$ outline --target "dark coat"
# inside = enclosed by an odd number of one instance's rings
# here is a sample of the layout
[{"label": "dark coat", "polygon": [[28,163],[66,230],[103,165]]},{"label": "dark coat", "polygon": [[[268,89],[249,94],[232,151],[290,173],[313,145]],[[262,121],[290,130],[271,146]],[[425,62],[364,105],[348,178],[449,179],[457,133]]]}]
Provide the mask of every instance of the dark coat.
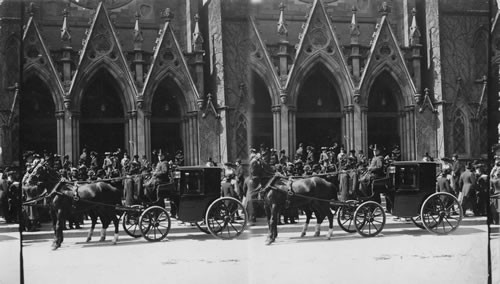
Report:
[{"label": "dark coat", "polygon": [[440,176],[437,178],[436,187],[437,192],[443,192],[452,193],[452,189],[450,183],[450,181],[445,177],[447,176]]},{"label": "dark coat", "polygon": [[466,171],[461,174],[459,182],[459,190],[460,188],[464,197],[469,197],[470,194],[473,189],[474,191],[474,187],[476,183],[476,175],[468,169]]}]

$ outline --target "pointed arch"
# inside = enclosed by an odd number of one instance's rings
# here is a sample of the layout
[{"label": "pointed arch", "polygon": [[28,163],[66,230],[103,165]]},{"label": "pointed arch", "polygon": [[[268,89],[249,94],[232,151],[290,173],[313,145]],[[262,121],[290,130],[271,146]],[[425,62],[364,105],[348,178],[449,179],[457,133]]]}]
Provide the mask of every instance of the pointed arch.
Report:
[{"label": "pointed arch", "polygon": [[173,68],[169,66],[159,72],[152,78],[147,90],[144,94],[144,104],[143,108],[147,111],[151,111],[154,98],[161,83],[167,80],[172,80],[181,91],[181,97],[177,100],[182,114],[185,114],[189,112],[196,111],[197,107],[196,105],[197,97],[192,91],[185,79],[176,72]]},{"label": "pointed arch", "polygon": [[347,73],[343,72],[341,66],[334,60],[333,60],[327,55],[321,52],[319,52],[314,55],[304,60],[301,66],[297,67],[294,73],[290,77],[288,89],[291,101],[293,105],[297,105],[298,96],[306,78],[318,67],[324,67],[331,76],[331,81],[333,84],[339,97],[341,107],[352,104],[353,85],[351,84],[350,75]]},{"label": "pointed arch", "polygon": [[250,64],[250,72],[247,73],[250,75],[249,82],[251,82],[251,77],[253,72],[260,77],[267,87],[270,98],[273,105],[280,105],[280,92],[279,87],[276,83],[274,79],[270,74],[270,70],[261,62],[256,60],[249,60]]},{"label": "pointed arch", "polygon": [[72,101],[71,105],[74,110],[80,110],[83,96],[87,88],[88,82],[90,82],[99,71],[104,70],[111,75],[112,78],[121,95],[120,97],[124,112],[126,113],[135,109],[135,96],[134,87],[129,80],[123,80],[123,70],[113,62],[110,58],[103,57],[88,65],[86,69],[81,70],[82,75],[75,79],[72,86],[73,93],[70,94]]},{"label": "pointed arch", "polygon": [[46,69],[34,64],[28,66],[28,67],[24,69],[24,84],[34,78],[38,78],[42,80],[47,86],[50,91],[51,96],[55,107],[55,111],[61,111],[64,109],[64,105],[63,94],[61,89],[58,83],[52,75],[48,73]]},{"label": "pointed arch", "polygon": [[453,147],[453,152],[460,154],[467,154],[467,136],[468,138],[467,132],[468,126],[467,124],[468,120],[465,113],[461,108],[457,108],[454,113],[452,133]]}]

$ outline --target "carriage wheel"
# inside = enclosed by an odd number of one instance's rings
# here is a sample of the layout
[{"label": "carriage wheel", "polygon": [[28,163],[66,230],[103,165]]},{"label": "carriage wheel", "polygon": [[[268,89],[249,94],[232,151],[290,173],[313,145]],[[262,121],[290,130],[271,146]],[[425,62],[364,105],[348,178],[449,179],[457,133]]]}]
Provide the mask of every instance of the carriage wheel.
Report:
[{"label": "carriage wheel", "polygon": [[139,227],[144,238],[149,241],[160,241],[166,237],[170,229],[171,223],[170,217],[166,209],[159,206],[153,206],[148,208],[144,211],[140,217],[139,222]]},{"label": "carriage wheel", "polygon": [[373,237],[381,232],[385,224],[386,220],[386,216],[384,210],[382,206],[376,202],[372,201],[368,201],[361,204],[356,210],[354,214],[354,222],[357,232],[361,235],[365,237]]},{"label": "carriage wheel", "polygon": [[[141,232],[139,228],[139,222],[142,211],[135,210],[131,210],[129,211],[125,211],[122,216],[122,226],[125,232],[130,236],[134,238],[138,238],[142,236]],[[132,208],[138,209],[142,209],[142,205],[133,205]]]},{"label": "carriage wheel", "polygon": [[421,208],[421,216],[424,227],[431,233],[443,235],[452,232],[458,228],[463,218],[463,210],[457,198],[449,193],[443,192],[439,192],[431,195],[425,200]]},{"label": "carriage wheel", "polygon": [[246,210],[242,203],[236,199],[231,197],[223,197],[214,201],[207,209],[206,216],[207,228],[214,237],[222,239],[232,239],[237,237],[245,230],[247,223],[248,215]]},{"label": "carriage wheel", "polygon": [[210,234],[210,232],[207,228],[207,226],[204,220],[200,220],[202,221],[195,222],[196,227],[201,231],[207,234]]},{"label": "carriage wheel", "polygon": [[353,200],[346,200],[346,205],[339,208],[337,217],[338,225],[346,232],[351,233],[355,233],[356,229],[354,223],[354,213],[357,207],[355,206],[357,201]]},{"label": "carriage wheel", "polygon": [[413,222],[415,226],[419,228],[424,230],[426,229],[423,224],[422,221],[421,215],[417,215],[419,216],[413,217],[410,218],[412,222]]}]

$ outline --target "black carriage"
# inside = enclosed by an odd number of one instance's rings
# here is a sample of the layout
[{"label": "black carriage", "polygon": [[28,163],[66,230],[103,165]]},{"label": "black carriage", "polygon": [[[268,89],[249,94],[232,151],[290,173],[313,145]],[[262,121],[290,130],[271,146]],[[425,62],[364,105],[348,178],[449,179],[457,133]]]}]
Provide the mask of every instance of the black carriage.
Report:
[{"label": "black carriage", "polygon": [[355,200],[350,200],[341,204],[338,215],[338,224],[344,231],[352,233],[357,232],[363,236],[370,237],[375,236],[381,232],[386,222],[385,210],[379,202],[375,201],[382,193],[385,197],[386,203],[390,204],[392,209],[391,214],[396,217],[405,218],[410,218],[416,226],[435,234],[448,234],[457,229],[463,217],[463,210],[457,198],[449,192],[436,192],[436,182],[439,164],[432,162],[408,161],[401,162],[395,162],[387,168],[386,177],[374,180],[371,186],[371,196],[361,197]]},{"label": "black carriage", "polygon": [[[159,197],[173,199],[178,207],[178,221],[195,224],[201,231],[212,234],[215,238],[226,239],[232,239],[237,237],[246,229],[248,212],[240,201],[231,197],[221,197],[221,176],[224,169],[215,167],[189,166],[176,168],[173,182],[161,185],[159,191]],[[149,241],[160,241],[166,237],[171,227],[171,217],[165,208],[157,205],[153,206],[136,205],[126,209],[122,217],[123,228],[131,237],[138,237],[142,236]]]}]

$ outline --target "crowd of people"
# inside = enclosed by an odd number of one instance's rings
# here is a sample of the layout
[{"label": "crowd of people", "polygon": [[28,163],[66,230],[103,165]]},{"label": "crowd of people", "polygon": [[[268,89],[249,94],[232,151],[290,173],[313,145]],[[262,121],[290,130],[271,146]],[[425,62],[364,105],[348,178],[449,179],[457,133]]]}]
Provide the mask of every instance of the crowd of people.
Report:
[{"label": "crowd of people", "polygon": [[[0,173],[0,211],[7,222],[19,222],[15,206],[21,202],[16,189],[42,161],[57,171],[64,180],[71,182],[90,182],[117,178],[122,182],[125,205],[131,205],[137,202],[137,194],[144,182],[143,176],[153,176],[144,186],[152,186],[172,179],[175,168],[184,164],[184,158],[182,150],[177,151],[174,155],[154,150],[151,162],[143,155],[140,159],[138,155],[131,157],[119,148],[113,152],[98,153],[84,149],[76,162],[70,161],[67,155],[63,157],[57,154],[51,154],[44,150],[41,154],[29,151],[23,155],[25,166],[24,177],[19,181],[16,171],[6,169]],[[401,152],[399,146],[395,145],[389,150],[377,145],[370,145],[367,155],[361,150],[347,149],[343,146],[335,143],[330,147],[321,147],[319,151],[300,142],[298,147],[293,154],[287,155],[286,150],[277,151],[262,144],[257,148],[250,149],[249,162],[258,159],[269,165],[277,174],[289,177],[301,177],[329,173],[338,173],[339,199],[343,201],[353,198],[358,194],[367,195],[370,182],[377,178],[385,175],[386,168],[390,163],[401,159]],[[466,216],[486,216],[489,209],[489,194],[494,189],[493,183],[500,180],[500,157],[495,156],[495,164],[489,172],[488,165],[477,161],[464,163],[460,161],[458,155],[454,154],[451,159],[442,156],[437,162],[442,163],[435,190],[448,192],[456,196],[463,207]],[[263,209],[252,205],[251,197],[244,190],[245,179],[249,174],[240,159],[233,163],[223,163],[224,174],[221,183],[221,196],[229,196],[239,199],[249,208],[250,219],[253,223],[256,217],[263,214]],[[295,223],[298,218],[298,209],[289,208],[282,213],[284,223]],[[39,225],[40,214],[28,212],[27,217],[35,228]],[[69,219],[69,227],[78,227],[83,222],[82,218]],[[424,153],[422,161],[435,161],[429,154]],[[206,162],[206,166],[218,166],[211,158]],[[176,214],[176,205],[171,203],[173,218]],[[389,203],[386,210],[391,211]]]}]

